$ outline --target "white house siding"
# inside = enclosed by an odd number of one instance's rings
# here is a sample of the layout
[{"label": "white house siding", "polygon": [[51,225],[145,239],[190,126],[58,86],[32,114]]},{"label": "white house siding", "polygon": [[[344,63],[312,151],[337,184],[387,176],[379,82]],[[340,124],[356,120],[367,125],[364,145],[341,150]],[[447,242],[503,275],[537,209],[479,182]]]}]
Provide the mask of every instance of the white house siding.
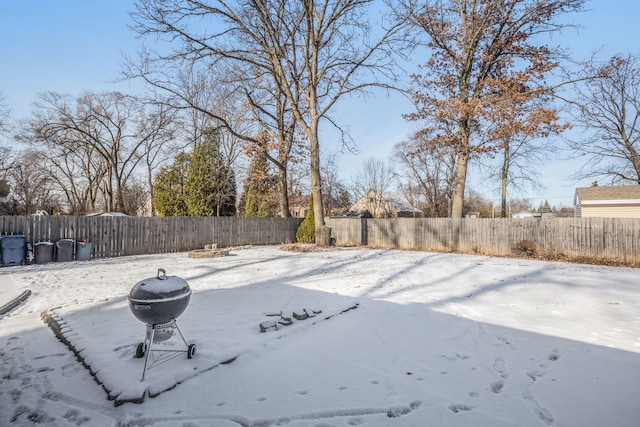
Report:
[{"label": "white house siding", "polygon": [[587,217],[597,217],[620,218],[640,218],[640,204],[629,205],[611,204],[603,204],[593,205],[582,203],[579,216],[586,218]]}]

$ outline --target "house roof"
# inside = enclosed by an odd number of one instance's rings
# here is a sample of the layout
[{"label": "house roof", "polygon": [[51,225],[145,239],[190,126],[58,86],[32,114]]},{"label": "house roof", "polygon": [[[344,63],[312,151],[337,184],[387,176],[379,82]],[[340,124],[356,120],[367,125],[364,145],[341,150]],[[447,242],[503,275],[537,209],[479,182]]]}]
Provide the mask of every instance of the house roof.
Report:
[{"label": "house roof", "polygon": [[626,185],[624,186],[600,186],[577,188],[576,191],[576,203],[602,202],[605,201],[609,203],[629,203],[640,202],[640,185]]},{"label": "house roof", "polygon": [[91,216],[110,217],[124,217],[128,216],[127,214],[119,212],[95,212],[97,213],[93,213],[85,215],[86,216]]},{"label": "house roof", "polygon": [[415,208],[407,201],[401,196],[397,194],[391,193],[393,194],[388,194],[385,198],[400,212],[413,212],[418,213],[422,212],[419,209]]},{"label": "house roof", "polygon": [[422,213],[419,209],[412,207],[410,203],[403,198],[402,196],[395,193],[387,193],[383,196],[379,194],[375,189],[371,189],[348,210],[355,211],[362,210],[360,207],[367,203],[372,198],[381,201],[386,201],[398,212]]}]

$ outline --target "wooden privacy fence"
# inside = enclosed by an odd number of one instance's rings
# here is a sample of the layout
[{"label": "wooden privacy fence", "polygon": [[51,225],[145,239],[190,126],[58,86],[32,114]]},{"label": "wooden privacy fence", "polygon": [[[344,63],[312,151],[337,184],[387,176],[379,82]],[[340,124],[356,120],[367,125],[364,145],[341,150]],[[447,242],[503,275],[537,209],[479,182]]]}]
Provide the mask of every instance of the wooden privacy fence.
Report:
[{"label": "wooden privacy fence", "polygon": [[202,248],[206,245],[216,243],[222,246],[259,245],[267,245],[294,242],[296,230],[302,219],[213,217],[166,217],[160,218],[122,217],[48,216],[0,216],[0,234],[25,234],[27,243],[45,241],[55,242],[61,239],[73,239],[77,241],[86,237],[91,241],[92,258],[185,251]]},{"label": "wooden privacy fence", "polygon": [[[598,218],[459,219],[437,218],[415,219],[411,218],[377,219],[327,218],[327,225],[332,228],[332,236],[339,246],[359,245],[380,248],[472,253],[503,256],[522,255],[524,251],[552,258],[560,257],[571,260],[616,261],[629,265],[640,266],[640,219]],[[269,245],[294,242],[296,230],[302,220],[298,218],[175,217],[154,218],[120,217],[0,216],[0,234],[25,234],[27,242],[54,241],[61,239],[79,240],[86,237],[92,242],[92,258],[185,251],[202,248],[208,244],[217,243],[222,247],[246,245]]]},{"label": "wooden privacy fence", "polygon": [[504,256],[521,255],[526,252],[552,258],[563,258],[577,260],[610,261],[621,262],[627,265],[640,266],[640,219],[600,218],[560,218],[486,219],[410,218],[374,219],[329,218],[327,222],[338,245],[363,245],[380,248],[390,248],[444,252],[457,252]]}]

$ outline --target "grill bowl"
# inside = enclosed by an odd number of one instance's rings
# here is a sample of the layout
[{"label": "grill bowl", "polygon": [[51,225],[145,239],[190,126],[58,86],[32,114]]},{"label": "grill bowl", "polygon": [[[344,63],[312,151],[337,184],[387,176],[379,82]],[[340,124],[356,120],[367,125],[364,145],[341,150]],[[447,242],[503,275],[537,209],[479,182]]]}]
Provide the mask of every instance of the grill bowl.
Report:
[{"label": "grill bowl", "polygon": [[129,305],[131,310],[135,317],[146,324],[155,325],[168,323],[174,320],[182,314],[186,309],[189,303],[192,292],[188,284],[185,280],[175,276],[166,276],[164,269],[159,269],[157,277],[145,279],[133,286],[128,296]]}]

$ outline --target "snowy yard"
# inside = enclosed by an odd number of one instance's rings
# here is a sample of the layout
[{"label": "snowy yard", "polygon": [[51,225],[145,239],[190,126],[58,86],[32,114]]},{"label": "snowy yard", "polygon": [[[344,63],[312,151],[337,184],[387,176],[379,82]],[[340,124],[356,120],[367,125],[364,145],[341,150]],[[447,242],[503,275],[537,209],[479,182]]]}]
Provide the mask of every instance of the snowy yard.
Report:
[{"label": "snowy yard", "polygon": [[[27,301],[0,318],[0,426],[293,426],[639,426],[640,414],[640,271],[633,269],[439,253],[357,249],[292,254],[273,246],[231,251],[228,257],[191,259],[184,253],[0,268],[0,306],[27,289],[33,291]],[[187,339],[198,346],[195,358],[177,357],[149,370],[141,382],[143,359],[133,358],[137,344],[144,338],[145,326],[130,312],[126,296],[136,282],[156,275],[158,268],[188,281],[193,292],[190,304],[178,322]],[[260,333],[259,325],[281,311],[286,318],[307,308],[323,313]],[[42,313],[55,321],[69,345],[62,344],[41,318]]]}]

